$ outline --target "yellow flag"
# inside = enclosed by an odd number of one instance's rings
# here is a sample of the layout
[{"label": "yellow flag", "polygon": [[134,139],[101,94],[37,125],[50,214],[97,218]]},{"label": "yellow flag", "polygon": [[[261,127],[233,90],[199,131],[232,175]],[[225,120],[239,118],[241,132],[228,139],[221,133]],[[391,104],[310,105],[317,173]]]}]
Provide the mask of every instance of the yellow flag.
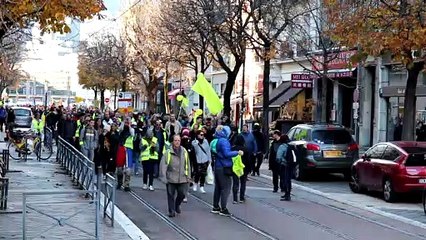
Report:
[{"label": "yellow flag", "polygon": [[221,112],[223,108],[223,105],[213,88],[202,73],[197,74],[197,80],[193,86],[192,85],[192,90],[202,96],[203,96],[206,102],[207,107],[211,113],[216,115],[217,114]]}]

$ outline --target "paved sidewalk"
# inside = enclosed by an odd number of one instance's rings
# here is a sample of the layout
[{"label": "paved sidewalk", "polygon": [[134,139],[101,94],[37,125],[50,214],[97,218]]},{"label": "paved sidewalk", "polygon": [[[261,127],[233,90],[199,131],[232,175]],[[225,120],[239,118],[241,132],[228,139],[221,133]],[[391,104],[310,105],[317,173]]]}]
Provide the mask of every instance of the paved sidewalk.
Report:
[{"label": "paved sidewalk", "polygon": [[[75,229],[66,225],[60,226],[57,221],[33,210],[27,210],[27,239],[95,239],[86,233],[95,234],[95,205],[89,203],[83,196],[73,195],[45,195],[29,197],[29,201],[35,201],[38,203],[30,205],[36,209],[60,219],[71,218],[68,220],[64,221],[80,228],[87,233]],[[10,168],[11,172],[6,175],[10,179],[8,208],[6,212],[0,212],[0,239],[22,239],[23,220],[22,211],[23,192],[34,191],[62,191],[77,190],[72,185],[70,178],[56,163],[45,161],[39,162],[32,160],[27,162],[11,160],[10,161]],[[100,239],[131,239],[121,226],[116,223],[112,228],[109,220],[104,220],[101,212],[100,223]],[[42,204],[48,201],[57,203]],[[51,160],[54,160],[53,155]]]}]

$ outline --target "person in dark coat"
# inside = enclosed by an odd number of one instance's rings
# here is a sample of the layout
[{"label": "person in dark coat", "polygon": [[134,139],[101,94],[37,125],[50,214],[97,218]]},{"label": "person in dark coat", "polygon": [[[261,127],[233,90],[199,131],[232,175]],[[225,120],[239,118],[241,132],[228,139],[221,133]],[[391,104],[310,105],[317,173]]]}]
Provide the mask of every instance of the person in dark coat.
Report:
[{"label": "person in dark coat", "polygon": [[[248,174],[252,171],[250,163],[250,159],[248,150],[245,146],[245,142],[244,138],[240,135],[238,135],[235,139],[234,144],[231,149],[233,151],[243,151],[242,161],[245,166],[244,169],[244,174],[240,177],[239,177],[234,173],[232,179],[233,177],[233,184],[232,188],[233,196],[233,203],[235,204],[240,203],[244,203],[245,201],[245,195],[247,178]],[[238,190],[239,192],[239,200],[238,197]]]},{"label": "person in dark coat", "polygon": [[257,153],[255,153],[255,166],[253,170],[253,175],[257,174],[259,177],[260,173],[260,169],[261,165],[263,162],[263,160],[265,152],[265,146],[263,134],[260,127],[259,123],[255,123],[253,129],[252,133],[256,141],[257,147]]},{"label": "person in dark coat", "polygon": [[117,155],[119,142],[119,138],[118,125],[114,123],[112,124],[111,125],[111,129],[108,135],[106,136],[109,138],[110,148],[111,153],[113,158],[111,162],[110,161],[107,167],[107,172],[113,173],[116,171],[117,163]]},{"label": "person in dark coat", "polygon": [[281,137],[281,133],[278,129],[273,132],[273,140],[270,147],[268,160],[269,158],[269,168],[272,172],[273,189],[273,193],[278,191],[278,187],[280,186],[282,192],[285,190],[282,183],[284,182],[280,180],[280,166],[276,160],[277,152],[278,149],[281,144],[280,137]]}]

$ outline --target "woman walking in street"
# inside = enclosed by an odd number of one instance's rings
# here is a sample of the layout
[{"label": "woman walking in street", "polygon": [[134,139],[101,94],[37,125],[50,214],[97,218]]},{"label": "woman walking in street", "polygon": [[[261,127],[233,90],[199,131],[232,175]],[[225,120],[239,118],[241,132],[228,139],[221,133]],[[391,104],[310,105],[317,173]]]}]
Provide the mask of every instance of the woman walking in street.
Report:
[{"label": "woman walking in street", "polygon": [[243,155],[243,151],[231,151],[231,145],[228,139],[231,131],[229,127],[221,125],[219,125],[216,129],[215,137],[218,138],[215,151],[216,155],[214,176],[215,180],[215,186],[213,200],[213,208],[211,212],[217,214],[224,216],[231,216],[227,208],[227,203],[231,188],[231,181],[233,173],[232,168],[233,165],[232,158],[238,155]]},{"label": "woman walking in street", "polygon": [[193,186],[193,191],[197,191],[198,183],[201,185],[199,189],[201,193],[205,193],[204,185],[207,173],[207,169],[211,161],[211,155],[210,146],[208,142],[205,138],[205,132],[199,129],[196,134],[196,139],[192,141],[192,145],[195,153],[196,159],[193,167],[195,176]]}]

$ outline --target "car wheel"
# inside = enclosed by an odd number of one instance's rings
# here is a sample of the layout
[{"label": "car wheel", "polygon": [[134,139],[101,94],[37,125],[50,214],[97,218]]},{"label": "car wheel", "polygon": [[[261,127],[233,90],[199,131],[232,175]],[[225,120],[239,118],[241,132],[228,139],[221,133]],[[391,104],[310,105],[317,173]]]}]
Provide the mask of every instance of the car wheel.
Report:
[{"label": "car wheel", "polygon": [[395,202],[395,201],[397,197],[395,192],[393,188],[393,185],[390,179],[385,179],[385,180],[383,184],[383,196],[385,201],[388,202]]},{"label": "car wheel", "polygon": [[349,186],[352,192],[356,193],[360,193],[363,192],[363,189],[361,185],[360,184],[358,172],[356,170],[352,170],[354,171],[351,171],[350,178]]},{"label": "car wheel", "polygon": [[306,170],[302,169],[299,164],[297,164],[294,169],[294,178],[297,180],[301,181],[305,179],[306,175]]}]

